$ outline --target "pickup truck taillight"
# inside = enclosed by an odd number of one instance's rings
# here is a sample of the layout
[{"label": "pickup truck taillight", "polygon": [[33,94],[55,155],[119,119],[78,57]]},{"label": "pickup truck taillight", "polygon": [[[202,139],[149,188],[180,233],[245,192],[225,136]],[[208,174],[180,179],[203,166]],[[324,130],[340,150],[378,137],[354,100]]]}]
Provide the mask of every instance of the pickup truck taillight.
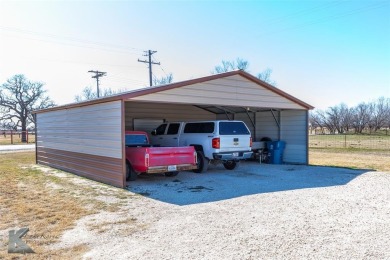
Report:
[{"label": "pickup truck taillight", "polygon": [[147,152],[145,155],[145,166],[148,167],[149,167],[149,155]]},{"label": "pickup truck taillight", "polygon": [[252,137],[250,137],[250,146],[251,148],[253,144],[252,140]]},{"label": "pickup truck taillight", "polygon": [[216,149],[220,149],[220,138],[213,138],[212,141],[212,148]]}]

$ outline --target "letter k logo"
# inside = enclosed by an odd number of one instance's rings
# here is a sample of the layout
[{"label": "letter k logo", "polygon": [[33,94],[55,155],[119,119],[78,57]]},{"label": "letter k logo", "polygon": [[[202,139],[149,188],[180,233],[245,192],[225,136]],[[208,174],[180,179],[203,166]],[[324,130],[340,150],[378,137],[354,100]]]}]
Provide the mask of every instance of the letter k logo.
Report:
[{"label": "letter k logo", "polygon": [[30,230],[27,228],[21,228],[16,232],[13,230],[9,231],[9,238],[8,253],[24,253],[22,254],[29,253],[34,253],[34,251],[24,242],[20,239]]}]

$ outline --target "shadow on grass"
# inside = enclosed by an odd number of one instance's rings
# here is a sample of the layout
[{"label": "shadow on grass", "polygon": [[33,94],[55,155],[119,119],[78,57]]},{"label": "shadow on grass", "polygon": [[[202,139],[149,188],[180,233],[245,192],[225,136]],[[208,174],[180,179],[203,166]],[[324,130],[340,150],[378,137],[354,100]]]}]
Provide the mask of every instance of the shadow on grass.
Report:
[{"label": "shadow on grass", "polygon": [[136,181],[127,183],[129,191],[157,200],[168,203],[179,205],[187,205],[224,200],[249,195],[294,190],[299,189],[329,187],[333,186],[344,185],[351,181],[355,178],[369,170],[354,169],[337,167],[311,166],[295,165],[274,165],[260,164],[253,162],[243,162],[238,169],[231,171],[225,170],[222,165],[216,166],[210,166],[206,174],[196,174],[192,172],[181,172],[177,176],[170,178],[160,175],[154,175],[140,176]]},{"label": "shadow on grass", "polygon": [[332,165],[325,166],[323,165],[319,165],[311,164],[308,166],[317,167],[332,168],[352,170],[362,171],[366,172],[371,171],[378,171],[375,169],[371,168],[367,168],[351,167],[344,166]]}]

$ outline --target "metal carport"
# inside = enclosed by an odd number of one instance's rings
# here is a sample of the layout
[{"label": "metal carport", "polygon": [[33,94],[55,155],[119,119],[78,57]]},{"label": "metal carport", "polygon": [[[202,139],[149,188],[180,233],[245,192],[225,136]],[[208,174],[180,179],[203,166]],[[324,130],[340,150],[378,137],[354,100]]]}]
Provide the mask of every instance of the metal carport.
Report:
[{"label": "metal carport", "polygon": [[233,71],[216,75],[160,86],[141,89],[99,99],[41,110],[36,112],[37,125],[36,152],[36,162],[56,168],[65,170],[79,175],[122,188],[126,187],[125,174],[125,167],[124,130],[134,130],[134,122],[141,120],[149,120],[153,122],[168,121],[180,121],[232,119],[245,121],[252,133],[254,140],[258,140],[262,137],[266,136],[276,140],[280,139],[286,141],[285,162],[307,164],[308,160],[308,111],[314,107],[266,83],[243,71]]}]

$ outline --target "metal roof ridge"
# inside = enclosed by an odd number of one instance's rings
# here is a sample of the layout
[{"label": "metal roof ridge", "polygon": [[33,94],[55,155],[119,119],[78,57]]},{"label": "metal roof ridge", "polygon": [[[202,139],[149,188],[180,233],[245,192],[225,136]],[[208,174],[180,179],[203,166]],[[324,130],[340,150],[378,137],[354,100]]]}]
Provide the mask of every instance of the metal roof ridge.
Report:
[{"label": "metal roof ridge", "polygon": [[210,75],[198,78],[191,79],[178,82],[155,86],[141,88],[119,93],[113,95],[85,101],[66,104],[50,108],[33,111],[34,114],[39,113],[57,110],[79,107],[96,104],[114,101],[123,100],[159,92],[172,89],[195,84],[213,80],[236,75],[239,75],[269,90],[290,100],[307,109],[313,109],[314,107],[308,104],[272,85],[261,80],[254,76],[249,73],[242,70],[234,70],[232,71],[215,74]]}]

